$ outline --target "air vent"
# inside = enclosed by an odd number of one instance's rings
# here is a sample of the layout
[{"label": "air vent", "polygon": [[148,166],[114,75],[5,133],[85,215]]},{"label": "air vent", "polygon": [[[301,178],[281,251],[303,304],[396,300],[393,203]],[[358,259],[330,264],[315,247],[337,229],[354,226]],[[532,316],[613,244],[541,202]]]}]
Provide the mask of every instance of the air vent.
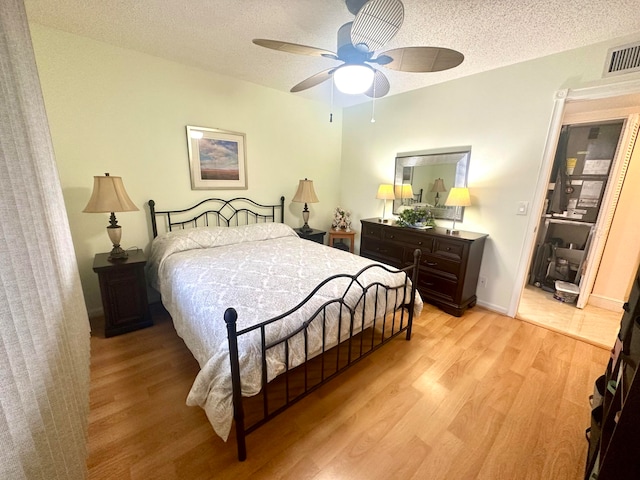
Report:
[{"label": "air vent", "polygon": [[605,77],[630,73],[640,71],[640,41],[634,43],[611,48],[608,53],[603,76]]}]

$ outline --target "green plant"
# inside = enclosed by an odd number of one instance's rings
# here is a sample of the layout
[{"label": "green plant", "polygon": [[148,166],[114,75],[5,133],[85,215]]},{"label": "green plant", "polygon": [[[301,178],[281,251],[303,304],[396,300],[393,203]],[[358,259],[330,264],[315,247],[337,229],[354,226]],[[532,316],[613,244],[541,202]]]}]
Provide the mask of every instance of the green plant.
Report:
[{"label": "green plant", "polygon": [[433,216],[429,209],[422,207],[417,207],[413,208],[405,208],[400,214],[397,223],[402,226],[414,226],[418,225],[431,226],[435,226]]}]

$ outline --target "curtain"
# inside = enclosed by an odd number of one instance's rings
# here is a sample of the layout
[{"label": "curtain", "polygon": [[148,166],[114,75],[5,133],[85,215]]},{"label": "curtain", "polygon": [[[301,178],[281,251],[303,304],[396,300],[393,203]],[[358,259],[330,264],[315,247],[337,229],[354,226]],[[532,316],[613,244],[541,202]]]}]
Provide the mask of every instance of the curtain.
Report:
[{"label": "curtain", "polygon": [[89,381],[89,325],[60,184],[55,162],[24,6],[22,0],[2,0],[0,13],[0,376],[0,479],[78,479],[86,477],[86,447]]}]

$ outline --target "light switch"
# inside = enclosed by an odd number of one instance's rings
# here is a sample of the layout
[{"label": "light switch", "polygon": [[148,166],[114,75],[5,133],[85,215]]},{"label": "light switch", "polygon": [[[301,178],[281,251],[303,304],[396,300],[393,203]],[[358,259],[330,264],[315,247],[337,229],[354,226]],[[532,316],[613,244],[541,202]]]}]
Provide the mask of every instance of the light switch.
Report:
[{"label": "light switch", "polygon": [[528,202],[526,201],[520,201],[518,202],[517,211],[517,215],[527,215],[528,209]]}]

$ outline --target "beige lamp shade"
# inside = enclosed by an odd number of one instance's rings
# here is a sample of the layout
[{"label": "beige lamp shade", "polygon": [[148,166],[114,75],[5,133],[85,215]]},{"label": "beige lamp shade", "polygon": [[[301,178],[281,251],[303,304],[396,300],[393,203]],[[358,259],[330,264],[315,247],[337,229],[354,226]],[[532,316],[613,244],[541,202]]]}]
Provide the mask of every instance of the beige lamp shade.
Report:
[{"label": "beige lamp shade", "polygon": [[380,184],[377,193],[376,197],[377,199],[388,200],[394,200],[395,198],[393,185],[389,184]]},{"label": "beige lamp shade", "polygon": [[88,203],[82,212],[89,213],[103,213],[118,212],[137,211],[139,210],[129,197],[124,187],[123,182],[121,177],[111,176],[107,172],[104,176],[94,176],[94,180],[93,191]]},{"label": "beige lamp shade", "polygon": [[403,184],[401,185],[396,185],[394,191],[395,189],[395,198],[404,199],[412,199],[414,194],[413,193],[412,185],[410,184]]},{"label": "beige lamp shade", "polygon": [[432,192],[439,193],[445,192],[446,190],[443,179],[441,178],[437,178],[434,182],[434,183],[430,191]]},{"label": "beige lamp shade", "polygon": [[468,188],[464,187],[452,187],[445,203],[446,206],[452,206],[456,207],[463,206],[471,206],[470,196]]},{"label": "beige lamp shade", "polygon": [[298,188],[292,200],[293,202],[302,203],[318,203],[319,200],[314,190],[313,181],[305,178],[304,180],[300,180],[299,183]]}]

